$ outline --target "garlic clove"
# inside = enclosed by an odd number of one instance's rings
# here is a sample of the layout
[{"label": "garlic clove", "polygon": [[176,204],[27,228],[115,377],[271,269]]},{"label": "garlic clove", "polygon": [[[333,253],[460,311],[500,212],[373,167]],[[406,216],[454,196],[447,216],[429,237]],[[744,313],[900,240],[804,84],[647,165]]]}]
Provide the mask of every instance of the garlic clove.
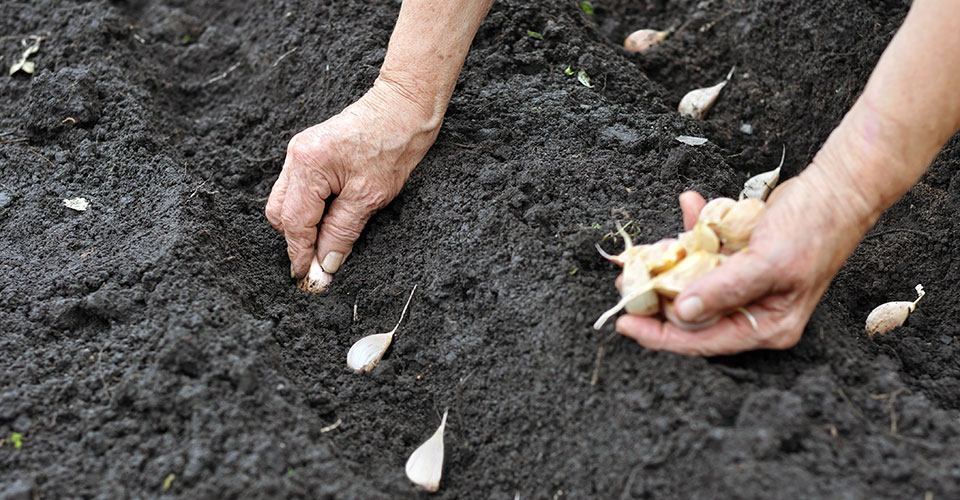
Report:
[{"label": "garlic clove", "polygon": [[721,242],[715,232],[702,222],[697,222],[692,230],[680,234],[678,238],[679,242],[684,248],[686,254],[690,254],[699,250],[701,250],[711,253],[718,253]]},{"label": "garlic clove", "polygon": [[298,283],[298,287],[304,291],[313,294],[320,294],[325,292],[329,287],[333,279],[333,274],[327,273],[321,267],[315,256],[312,261],[307,275],[302,278]]},{"label": "garlic clove", "polygon": [[347,365],[356,372],[368,372],[374,369],[377,364],[382,358],[392,341],[393,337],[393,332],[375,334],[364,337],[353,344],[348,353],[347,358]]},{"label": "garlic clove", "polygon": [[638,246],[644,249],[643,253],[637,257],[644,262],[651,274],[655,275],[663,272],[673,267],[683,259],[686,254],[686,250],[679,240],[674,238],[666,238],[652,244]]},{"label": "garlic clove", "polygon": [[744,198],[736,203],[722,218],[716,230],[723,246],[723,250],[728,253],[740,250],[747,247],[753,231],[758,224],[766,204],[761,200],[753,198]]},{"label": "garlic clove", "polygon": [[660,43],[667,38],[672,31],[661,31],[650,29],[642,29],[633,32],[626,38],[623,45],[625,49],[631,52],[643,52]]},{"label": "garlic clove", "polygon": [[785,146],[784,146],[780,164],[776,169],[753,176],[745,182],[744,187],[739,196],[740,199],[747,198],[753,198],[765,200],[771,191],[778,183],[780,173],[785,157]]},{"label": "garlic clove", "polygon": [[723,197],[710,200],[701,210],[698,216],[698,223],[701,222],[709,227],[713,230],[716,231],[723,217],[737,202],[737,201],[730,198]]},{"label": "garlic clove", "polygon": [[[622,286],[621,291],[622,296],[630,295],[633,291],[645,287],[649,288],[650,275],[644,263],[637,261],[630,261],[624,265]],[[651,315],[656,314],[659,310],[659,300],[657,294],[653,290],[649,290],[627,303],[625,307],[627,313],[641,315]]]},{"label": "garlic clove", "polygon": [[445,428],[448,412],[445,410],[439,427],[432,436],[412,453],[406,463],[405,470],[407,477],[414,483],[429,492],[436,492],[439,488],[439,484],[441,479],[444,454],[443,436]]},{"label": "garlic clove", "polygon": [[925,294],[922,285],[918,284],[916,290],[918,294],[918,298],[913,302],[907,301],[898,301],[885,303],[873,309],[867,318],[865,328],[866,333],[871,337],[878,334],[885,334],[897,327],[902,326],[911,312],[915,309],[917,303]]},{"label": "garlic clove", "polygon": [[689,92],[681,99],[678,107],[678,111],[681,115],[692,117],[698,119],[703,119],[706,114],[716,101],[721,91],[731,78],[734,70],[732,68],[724,81],[711,87],[696,89]]},{"label": "garlic clove", "polygon": [[716,268],[725,260],[725,256],[700,250],[688,255],[674,267],[653,279],[654,289],[660,294],[671,299],[677,296],[687,285]]},{"label": "garlic clove", "polygon": [[362,338],[353,344],[347,354],[347,365],[357,373],[372,371],[382,358],[392,341],[393,337],[398,329],[404,318],[413,296],[417,288],[415,284],[402,311],[400,318],[394,328],[389,332],[370,335]]}]

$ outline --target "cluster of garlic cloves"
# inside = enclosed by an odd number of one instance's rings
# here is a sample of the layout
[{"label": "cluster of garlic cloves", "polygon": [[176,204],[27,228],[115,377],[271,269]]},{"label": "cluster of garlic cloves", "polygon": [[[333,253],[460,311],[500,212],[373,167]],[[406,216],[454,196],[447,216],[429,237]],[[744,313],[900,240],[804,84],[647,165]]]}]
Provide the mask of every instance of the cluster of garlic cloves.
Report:
[{"label": "cluster of garlic cloves", "polygon": [[[622,309],[632,314],[649,316],[662,312],[667,320],[683,328],[690,329],[702,328],[713,322],[694,324],[683,322],[674,314],[672,301],[692,282],[720,266],[731,254],[745,249],[765,207],[763,200],[747,198],[738,201],[728,198],[713,199],[703,207],[693,228],[680,234],[675,238],[667,238],[651,244],[634,245],[625,230],[618,224],[618,231],[624,242],[625,250],[617,255],[610,255],[600,250],[602,256],[624,268],[621,288],[621,300],[612,308],[602,314],[594,324],[594,328],[598,329]],[[751,322],[756,327],[752,317],[744,310]]]}]

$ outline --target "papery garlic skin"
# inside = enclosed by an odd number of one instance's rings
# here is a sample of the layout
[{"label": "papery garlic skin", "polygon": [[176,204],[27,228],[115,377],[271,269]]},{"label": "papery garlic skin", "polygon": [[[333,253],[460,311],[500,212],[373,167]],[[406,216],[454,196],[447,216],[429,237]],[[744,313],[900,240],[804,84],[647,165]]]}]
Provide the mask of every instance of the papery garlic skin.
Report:
[{"label": "papery garlic skin", "polygon": [[304,291],[313,294],[320,294],[325,292],[329,287],[333,279],[333,274],[327,273],[321,267],[316,257],[314,257],[308,272],[298,283],[298,287]]},{"label": "papery garlic skin", "polygon": [[412,482],[429,492],[434,492],[438,491],[442,473],[444,454],[443,436],[448,413],[445,410],[439,427],[432,436],[411,454],[405,466],[406,475]]},{"label": "papery garlic skin", "polygon": [[355,342],[348,352],[347,359],[347,365],[356,372],[368,372],[374,369],[381,359],[392,342],[393,336],[393,332],[388,332],[366,336]]},{"label": "papery garlic skin", "polygon": [[625,49],[631,52],[643,52],[660,43],[667,38],[671,31],[661,31],[650,29],[642,29],[633,32],[626,38],[623,45]]},{"label": "papery garlic skin", "polygon": [[865,330],[869,337],[879,334],[886,334],[897,327],[902,326],[910,314],[915,308],[917,303],[925,294],[922,285],[918,284],[916,288],[919,297],[914,302],[906,301],[895,301],[882,304],[873,309],[866,319]]}]

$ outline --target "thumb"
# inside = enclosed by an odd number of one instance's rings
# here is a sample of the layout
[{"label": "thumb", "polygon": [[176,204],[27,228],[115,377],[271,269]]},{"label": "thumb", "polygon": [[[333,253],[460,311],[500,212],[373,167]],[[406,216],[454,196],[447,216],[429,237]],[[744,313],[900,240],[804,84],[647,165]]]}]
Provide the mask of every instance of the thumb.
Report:
[{"label": "thumb", "polygon": [[321,225],[317,243],[317,256],[323,270],[328,273],[336,273],[352,250],[353,245],[359,237],[368,220],[379,207],[379,204],[365,203],[350,196],[349,192],[344,192],[331,203]]},{"label": "thumb", "polygon": [[767,260],[753,250],[748,249],[734,255],[716,269],[696,280],[684,289],[675,300],[675,310],[679,318],[685,322],[698,323],[708,320],[734,309],[745,306],[757,299],[767,295],[773,290],[774,285],[772,267]]}]

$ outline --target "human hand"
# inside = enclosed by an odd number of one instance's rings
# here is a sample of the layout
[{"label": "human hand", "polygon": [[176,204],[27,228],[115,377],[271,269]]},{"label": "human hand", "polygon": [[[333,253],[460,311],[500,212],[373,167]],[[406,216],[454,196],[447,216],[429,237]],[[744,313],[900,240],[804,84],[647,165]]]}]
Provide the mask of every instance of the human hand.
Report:
[{"label": "human hand", "polygon": [[436,139],[443,115],[438,116],[434,106],[421,104],[414,93],[407,92],[394,82],[380,78],[364,96],[337,115],[294,136],[289,142],[283,168],[270,194],[265,210],[267,219],[286,239],[292,278],[303,278],[311,268],[322,268],[323,279],[303,281],[301,288],[314,293],[323,293],[350,252],[369,218],[397,195],[412,171]]},{"label": "human hand", "polygon": [[[854,192],[845,192],[816,175],[819,169],[811,168],[811,175],[802,175],[786,182],[774,191],[746,249],[733,255],[716,269],[692,283],[675,300],[676,312],[681,320],[691,323],[703,323],[722,315],[714,324],[698,330],[687,330],[654,317],[623,315],[616,321],[616,330],[652,350],[667,350],[687,355],[709,356],[731,354],[754,349],[787,349],[797,343],[810,316],[833,277],[876,218],[864,214],[865,206]],[[697,192],[688,191],[679,196],[685,229],[691,229],[706,201]],[[756,319],[756,330],[745,315],[736,310],[742,306]]]}]

